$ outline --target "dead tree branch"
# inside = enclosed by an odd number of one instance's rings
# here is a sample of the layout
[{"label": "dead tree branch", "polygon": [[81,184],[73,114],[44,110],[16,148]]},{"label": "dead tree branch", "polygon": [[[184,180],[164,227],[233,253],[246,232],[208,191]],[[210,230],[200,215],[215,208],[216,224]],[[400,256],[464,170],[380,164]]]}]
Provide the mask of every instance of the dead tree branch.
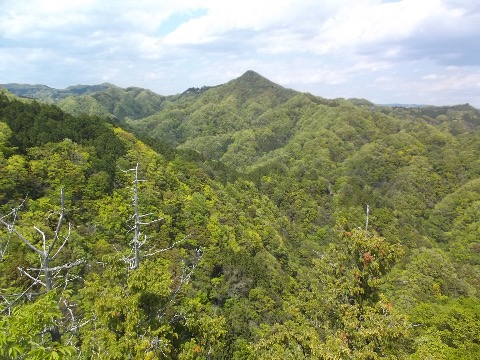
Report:
[{"label": "dead tree branch", "polygon": [[[7,251],[11,238],[13,234],[11,230],[11,228],[13,228],[16,221],[19,209],[22,207],[25,202],[27,198],[25,197],[19,206],[16,207],[12,209],[10,213],[1,217],[0,218],[0,223],[1,223],[6,226],[8,231],[8,235],[6,240],[5,243],[1,242],[0,245],[0,260],[4,257]],[[9,218],[10,217],[12,218],[11,223],[8,223],[4,220]]]},{"label": "dead tree branch", "polygon": [[144,257],[148,257],[156,255],[156,254],[170,250],[176,246],[177,245],[183,242],[191,236],[191,234],[189,234],[182,238],[182,239],[175,242],[171,245],[168,247],[156,250],[152,249],[152,252],[145,254]]},{"label": "dead tree branch", "polygon": [[190,267],[185,267],[182,263],[182,274],[177,284],[170,295],[168,300],[165,305],[162,311],[159,312],[158,317],[161,320],[165,314],[167,306],[175,302],[177,296],[182,289],[190,280],[196,269],[200,263],[203,256],[202,249],[198,248],[196,251],[196,258],[194,262]]},{"label": "dead tree branch", "polygon": [[162,218],[155,219],[151,221],[141,221],[144,218],[152,214],[140,214],[139,205],[139,183],[147,181],[139,179],[139,166],[138,162],[134,168],[127,170],[121,170],[126,173],[129,172],[134,172],[134,178],[132,182],[133,199],[133,213],[129,220],[133,220],[134,224],[130,227],[129,232],[133,231],[134,234],[131,243],[131,253],[126,257],[124,257],[124,261],[128,264],[130,270],[134,270],[139,267],[141,259],[141,247],[146,243],[147,239],[146,235],[143,236],[143,240],[141,240],[142,236],[141,227],[150,225],[165,220]]},{"label": "dead tree branch", "polygon": [[[67,235],[61,235],[61,231],[65,218],[65,204],[63,187],[60,190],[60,207],[59,218],[55,228],[54,234],[51,240],[48,239],[46,233],[36,226],[34,228],[41,237],[42,241],[41,247],[34,246],[30,240],[15,228],[15,222],[19,208],[25,201],[18,207],[12,210],[10,214],[13,218],[12,222],[6,222],[8,215],[0,218],[0,223],[6,227],[10,234],[16,235],[26,246],[39,255],[40,261],[40,267],[27,269],[30,271],[36,271],[43,274],[43,281],[39,280],[39,275],[33,276],[23,269],[18,268],[21,274],[28,277],[36,284],[40,284],[46,288],[46,291],[50,291],[53,287],[52,282],[54,277],[58,271],[71,268],[85,261],[83,259],[77,260],[71,263],[51,268],[50,263],[55,259],[66,244],[70,236],[71,228],[69,223],[68,228]],[[60,246],[56,246],[61,238],[64,238]]]}]

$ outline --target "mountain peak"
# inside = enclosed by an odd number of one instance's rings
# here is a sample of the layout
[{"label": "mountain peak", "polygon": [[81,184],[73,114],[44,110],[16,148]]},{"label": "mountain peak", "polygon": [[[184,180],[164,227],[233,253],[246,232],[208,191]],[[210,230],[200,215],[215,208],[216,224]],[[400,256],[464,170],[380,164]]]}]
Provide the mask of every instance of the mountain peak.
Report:
[{"label": "mountain peak", "polygon": [[247,70],[244,74],[237,78],[227,83],[226,85],[238,87],[245,89],[254,89],[257,91],[270,91],[274,90],[278,92],[288,92],[290,95],[298,93],[296,91],[282,87],[281,85],[275,83],[263,76],[256,72],[252,70]]},{"label": "mountain peak", "polygon": [[230,81],[225,84],[215,88],[215,90],[221,94],[221,97],[227,97],[233,95],[242,100],[241,103],[253,98],[264,97],[266,102],[273,104],[277,104],[287,100],[298,93],[293,90],[285,88],[273,82],[254,71],[248,69],[244,74],[237,78]]},{"label": "mountain peak", "polygon": [[275,84],[273,82],[256,72],[252,70],[249,70],[235,80],[239,81],[250,82],[256,83],[259,82],[267,82],[271,84]]}]

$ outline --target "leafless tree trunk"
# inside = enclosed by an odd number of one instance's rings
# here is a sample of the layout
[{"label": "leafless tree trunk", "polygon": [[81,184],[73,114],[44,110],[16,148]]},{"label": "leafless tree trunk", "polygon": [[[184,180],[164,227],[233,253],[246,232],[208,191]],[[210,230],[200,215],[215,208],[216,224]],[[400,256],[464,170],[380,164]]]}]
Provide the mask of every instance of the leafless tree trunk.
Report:
[{"label": "leafless tree trunk", "polygon": [[366,205],[366,218],[365,229],[366,233],[368,230],[369,216],[370,208],[369,210],[369,205]]},{"label": "leafless tree trunk", "polygon": [[134,213],[134,235],[133,244],[134,250],[133,269],[138,269],[140,262],[140,247],[141,245],[139,240],[140,234],[140,215],[138,205],[138,184],[140,180],[138,178],[138,162],[134,170],[135,172],[135,177],[133,183],[134,197],[133,195]]},{"label": "leafless tree trunk", "polygon": [[152,249],[148,252],[141,253],[141,249],[147,240],[147,236],[143,234],[143,240],[142,237],[141,227],[149,225],[163,220],[163,218],[159,218],[146,222],[141,220],[144,218],[153,215],[151,214],[141,214],[139,208],[139,183],[147,180],[139,180],[139,165],[137,162],[136,167],[123,172],[134,172],[134,178],[132,187],[133,195],[132,199],[133,201],[133,214],[130,219],[133,219],[133,225],[130,226],[130,231],[133,231],[134,235],[131,244],[131,256],[124,258],[124,259],[129,265],[129,269],[134,270],[139,267],[142,257],[149,257],[154,255],[171,249],[178,244],[186,240],[190,236],[188,235],[172,244],[168,247],[160,249]]}]

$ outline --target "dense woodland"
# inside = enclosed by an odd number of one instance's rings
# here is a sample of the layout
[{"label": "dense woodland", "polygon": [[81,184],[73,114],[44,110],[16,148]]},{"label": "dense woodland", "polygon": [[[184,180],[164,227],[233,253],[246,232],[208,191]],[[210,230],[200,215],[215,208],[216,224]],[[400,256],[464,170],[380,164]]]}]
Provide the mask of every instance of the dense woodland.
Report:
[{"label": "dense woodland", "polygon": [[[467,104],[449,107],[383,107],[362,99],[328,99],[285,89],[251,71],[224,85],[189,90],[176,96],[161,96],[140,88],[121,89],[108,84],[96,88],[74,87],[62,96],[43,91],[37,101],[0,91],[0,359],[480,359],[480,112]],[[17,95],[32,97],[36,92],[19,87]]]}]

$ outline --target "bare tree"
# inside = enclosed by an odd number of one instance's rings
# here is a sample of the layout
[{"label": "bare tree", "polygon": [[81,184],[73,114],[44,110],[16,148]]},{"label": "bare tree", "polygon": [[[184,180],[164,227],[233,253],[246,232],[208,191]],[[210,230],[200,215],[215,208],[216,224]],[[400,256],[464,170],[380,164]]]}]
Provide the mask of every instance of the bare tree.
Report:
[{"label": "bare tree", "polygon": [[129,232],[133,232],[133,238],[131,242],[131,250],[129,256],[123,258],[128,265],[130,270],[134,270],[138,268],[142,257],[149,257],[171,249],[188,238],[190,234],[175,242],[171,245],[165,248],[159,249],[152,248],[147,252],[141,253],[141,249],[147,241],[147,235],[143,234],[141,230],[143,226],[147,226],[164,220],[163,218],[159,218],[149,221],[143,221],[143,219],[153,215],[152,213],[145,214],[141,214],[139,208],[139,184],[148,180],[139,179],[139,164],[137,163],[135,167],[128,170],[121,170],[125,172],[134,172],[134,178],[132,182],[132,190],[133,194],[132,198],[133,204],[133,213],[129,220],[129,222],[133,220],[133,224],[129,226]]},{"label": "bare tree", "polygon": [[[53,278],[62,270],[71,268],[83,262],[83,258],[73,262],[54,267],[49,264],[55,260],[68,241],[71,230],[71,225],[69,222],[66,236],[60,234],[65,218],[65,213],[64,192],[62,187],[60,190],[60,202],[61,206],[59,214],[59,218],[52,238],[47,240],[47,234],[36,226],[33,228],[41,235],[42,241],[42,245],[40,248],[33,245],[31,240],[27,239],[27,237],[17,230],[15,226],[15,221],[19,207],[13,210],[12,222],[5,221],[5,217],[0,218],[0,223],[7,227],[9,233],[17,236],[29,248],[39,255],[40,263],[40,267],[26,269],[29,271],[38,271],[40,276],[34,276],[22,268],[18,268],[22,275],[27,276],[36,283],[40,283],[48,291],[53,290]],[[43,282],[39,278],[43,273]]]},{"label": "bare tree", "polygon": [[[60,211],[58,215],[58,220],[52,237],[48,238],[46,232],[36,226],[32,226],[41,237],[42,241],[39,247],[33,245],[33,241],[16,229],[16,222],[18,213],[25,200],[24,200],[20,206],[15,208],[7,215],[0,218],[0,224],[4,225],[8,231],[9,237],[6,244],[2,247],[2,256],[12,235],[18,237],[24,244],[38,255],[40,264],[39,268],[31,268],[25,269],[17,267],[21,274],[26,276],[33,281],[28,289],[18,294],[12,294],[13,300],[7,300],[7,296],[2,296],[6,303],[6,307],[0,311],[2,313],[7,311],[9,312],[14,303],[25,297],[31,298],[33,296],[42,294],[42,292],[33,293],[29,292],[32,287],[39,284],[45,288],[45,293],[54,289],[53,281],[62,270],[69,269],[84,262],[83,258],[72,262],[52,267],[51,264],[57,257],[66,244],[70,236],[71,230],[71,224],[69,223],[66,235],[60,233],[65,221],[65,204],[63,187],[60,190]],[[53,341],[60,342],[61,336],[58,326],[54,326],[46,331],[50,333]],[[71,310],[66,304],[65,298],[63,300],[67,309],[71,314]]]}]

